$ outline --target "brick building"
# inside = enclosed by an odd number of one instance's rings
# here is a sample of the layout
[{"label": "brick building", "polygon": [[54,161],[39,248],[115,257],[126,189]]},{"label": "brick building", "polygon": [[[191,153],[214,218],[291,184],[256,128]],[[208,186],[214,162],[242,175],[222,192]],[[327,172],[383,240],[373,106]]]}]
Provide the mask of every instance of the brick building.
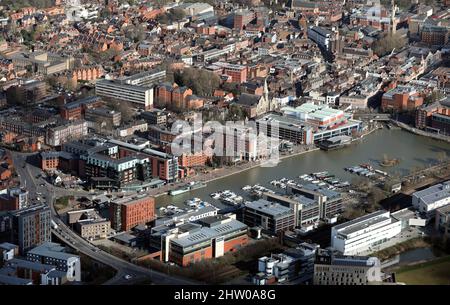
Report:
[{"label": "brick building", "polygon": [[422,105],[424,100],[420,93],[416,91],[413,87],[407,86],[399,86],[387,92],[382,96],[382,100],[381,107],[383,111],[400,111],[413,110]]},{"label": "brick building", "polygon": [[111,227],[117,231],[129,231],[134,227],[140,224],[145,224],[155,219],[155,206],[154,197],[143,196],[131,197],[125,197],[111,202],[110,209],[110,213]]},{"label": "brick building", "polygon": [[449,40],[449,32],[447,28],[446,27],[438,26],[424,26],[421,32],[421,41],[429,45],[437,45],[441,46],[446,44]]}]

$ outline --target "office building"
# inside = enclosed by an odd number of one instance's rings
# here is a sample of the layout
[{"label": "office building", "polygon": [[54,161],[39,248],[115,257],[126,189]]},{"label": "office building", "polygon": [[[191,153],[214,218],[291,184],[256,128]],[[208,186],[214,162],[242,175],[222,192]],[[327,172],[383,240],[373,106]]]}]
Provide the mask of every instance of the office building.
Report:
[{"label": "office building", "polygon": [[372,252],[376,251],[374,247],[381,245],[400,233],[402,229],[402,222],[392,218],[389,211],[381,210],[332,227],[331,234],[331,247],[337,251],[344,255],[358,255],[362,253]]},{"label": "office building", "polygon": [[98,80],[95,86],[96,94],[102,97],[109,98],[134,104],[137,107],[145,109],[149,109],[153,107],[153,88],[126,84],[115,81],[107,80]]},{"label": "office building", "polygon": [[344,210],[343,205],[343,199],[340,193],[329,189],[321,187],[315,184],[310,183],[306,183],[301,186],[288,186],[287,192],[294,195],[298,195],[303,196],[311,200],[317,201],[320,207],[319,215],[322,220],[328,221],[335,218],[341,214]]},{"label": "office building", "polygon": [[181,266],[185,266],[207,259],[220,257],[228,252],[235,251],[248,244],[247,227],[246,225],[232,218],[223,215],[204,218],[198,221],[198,224],[188,224],[184,225],[186,232],[181,227],[182,233],[176,233],[171,237],[165,238],[166,242],[169,241],[169,260]]},{"label": "office building", "polygon": [[382,283],[381,265],[380,260],[376,257],[350,256],[345,256],[333,253],[331,250],[319,249],[316,254],[316,258],[314,266],[314,285],[365,285],[378,283]]},{"label": "office building", "polygon": [[81,281],[81,266],[80,257],[66,252],[64,247],[58,244],[50,242],[46,242],[27,252],[27,260],[43,264],[56,266],[56,270],[61,271],[66,273],[68,279],[72,281]]},{"label": "office building", "polygon": [[253,278],[253,282],[258,285],[262,285],[269,284],[272,280],[273,276],[277,282],[294,281],[297,283],[308,284],[312,284],[312,281],[314,273],[314,264],[316,252],[319,248],[318,244],[301,243],[296,248],[291,248],[280,254],[273,254],[269,257],[265,256],[258,259],[258,274]]},{"label": "office building", "polygon": [[243,221],[250,227],[261,227],[266,233],[275,234],[288,230],[293,229],[295,225],[295,216],[294,211],[290,208],[277,203],[270,202],[266,200],[261,199],[256,201],[246,203],[244,208]]},{"label": "office building", "polygon": [[337,136],[344,135],[351,136],[355,133],[362,132],[362,122],[357,120],[352,119],[352,115],[339,110],[333,109],[325,105],[318,106],[311,103],[306,103],[296,108],[290,107],[283,107],[281,110],[284,114],[268,114],[261,118],[256,120],[258,130],[267,130],[266,135],[272,136],[272,128],[274,128],[274,135],[277,135],[280,139],[287,140],[294,143],[305,144],[309,145],[315,143]]},{"label": "office building", "polygon": [[25,253],[29,250],[45,242],[49,242],[51,239],[51,212],[48,206],[42,204],[38,204],[21,210],[10,212],[11,218],[11,242],[18,245],[21,254]]},{"label": "office building", "polygon": [[103,218],[93,209],[85,209],[81,210],[75,210],[67,212],[68,222],[80,236],[86,239],[93,240],[104,238],[107,238],[111,228],[111,223],[108,219]]},{"label": "office building", "polygon": [[445,183],[435,185],[423,190],[419,191],[412,194],[412,205],[421,213],[430,218],[434,217],[436,209],[450,204],[450,181],[443,182]]},{"label": "office building", "polygon": [[75,226],[76,230],[80,235],[81,237],[86,239],[93,240],[107,238],[111,228],[111,222],[106,219],[84,219],[77,222]]},{"label": "office building", "polygon": [[110,205],[110,213],[111,227],[117,231],[128,231],[140,224],[145,224],[154,220],[155,218],[155,205],[154,198],[146,195],[142,195],[140,196],[130,196],[114,200]]}]

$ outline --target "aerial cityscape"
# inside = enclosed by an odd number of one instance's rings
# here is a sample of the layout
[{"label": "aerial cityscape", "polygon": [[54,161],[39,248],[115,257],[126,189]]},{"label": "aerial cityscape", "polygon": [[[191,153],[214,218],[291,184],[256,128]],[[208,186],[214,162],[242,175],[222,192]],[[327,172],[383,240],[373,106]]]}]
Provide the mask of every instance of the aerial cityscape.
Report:
[{"label": "aerial cityscape", "polygon": [[[230,287],[265,287],[323,285],[450,285],[450,0],[18,0],[0,0],[0,285],[168,285],[188,287],[223,285]],[[222,296],[180,289],[172,299],[205,301]],[[275,290],[246,290],[233,298],[252,299],[275,299]]]}]

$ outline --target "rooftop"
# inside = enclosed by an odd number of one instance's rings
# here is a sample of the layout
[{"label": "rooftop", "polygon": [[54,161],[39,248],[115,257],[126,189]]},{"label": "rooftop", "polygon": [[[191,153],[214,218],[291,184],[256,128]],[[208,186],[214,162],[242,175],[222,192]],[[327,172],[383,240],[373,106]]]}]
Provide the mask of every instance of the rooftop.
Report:
[{"label": "rooftop", "polygon": [[46,242],[28,251],[27,256],[31,254],[32,255],[36,255],[46,257],[51,257],[56,259],[65,260],[66,260],[72,257],[78,257],[76,255],[64,252],[65,251],[65,247],[64,247],[59,244],[50,242]]},{"label": "rooftop", "polygon": [[289,208],[277,203],[273,203],[263,199],[259,199],[259,200],[251,202],[246,203],[246,208],[250,208],[264,213],[272,216],[275,218],[283,217],[287,214],[290,214],[294,212]]},{"label": "rooftop", "polygon": [[205,242],[217,237],[223,236],[234,232],[246,229],[248,226],[234,219],[229,219],[231,220],[209,227],[203,227],[199,230],[195,230],[194,233],[176,239],[172,239],[172,242],[182,247],[188,247],[193,246],[199,243]]},{"label": "rooftop", "polygon": [[372,226],[376,226],[378,224],[386,221],[391,219],[391,223],[397,220],[395,220],[390,217],[390,213],[384,210],[380,210],[372,213],[338,225],[334,226],[333,229],[339,232],[340,235],[346,236]]},{"label": "rooftop", "polygon": [[435,202],[441,200],[445,198],[450,197],[450,181],[448,181],[441,184],[439,184],[435,185],[423,190],[413,193],[413,197],[417,198],[427,205],[433,204]]}]

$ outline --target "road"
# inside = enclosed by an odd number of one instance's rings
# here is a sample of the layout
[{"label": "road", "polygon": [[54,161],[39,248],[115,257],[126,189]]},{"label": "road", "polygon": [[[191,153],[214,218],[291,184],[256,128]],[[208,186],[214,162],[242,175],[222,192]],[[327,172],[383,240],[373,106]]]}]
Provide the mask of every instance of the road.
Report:
[{"label": "road", "polygon": [[[117,272],[115,276],[103,284],[112,285],[129,285],[135,283],[139,283],[145,280],[149,280],[154,284],[189,285],[197,285],[202,283],[187,279],[172,276],[136,265],[114,256],[98,248],[72,231],[59,217],[53,205],[54,199],[61,196],[68,195],[91,195],[93,194],[85,191],[75,191],[56,188],[45,181],[42,177],[37,176],[42,173],[40,169],[27,163],[27,158],[29,159],[32,154],[24,154],[11,151],[12,158],[21,183],[29,192],[29,197],[31,202],[37,202],[36,197],[41,197],[43,202],[47,203],[51,209],[52,213],[52,217],[58,226],[57,229],[52,228],[52,233],[62,241],[77,251],[86,255],[95,260],[114,268]],[[125,275],[130,275],[131,279],[125,279]]]}]

